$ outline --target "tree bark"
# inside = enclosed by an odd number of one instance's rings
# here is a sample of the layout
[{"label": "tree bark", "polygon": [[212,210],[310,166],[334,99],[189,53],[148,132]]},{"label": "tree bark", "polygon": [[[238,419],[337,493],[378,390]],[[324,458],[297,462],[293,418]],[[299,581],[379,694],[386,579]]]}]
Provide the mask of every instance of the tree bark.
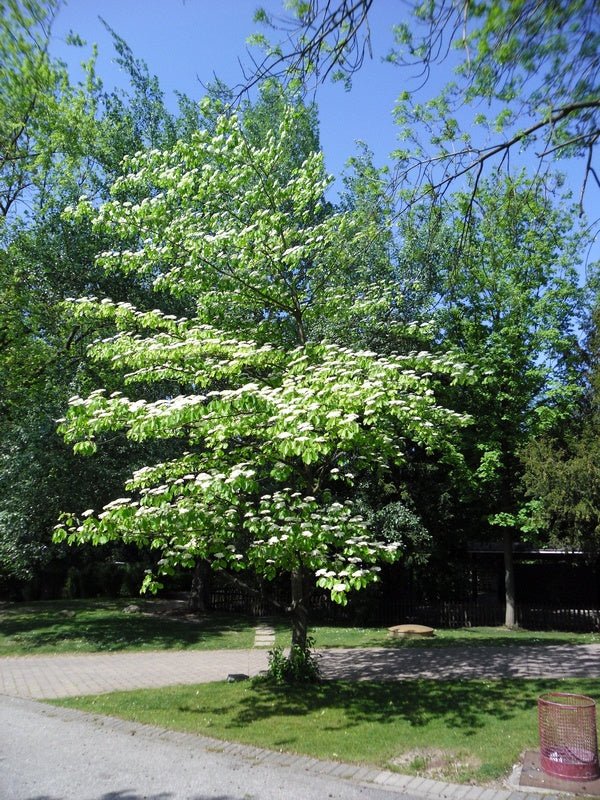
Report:
[{"label": "tree bark", "polygon": [[308,612],[304,602],[304,577],[302,569],[298,569],[291,572],[291,609],[290,607],[292,622],[292,646],[297,646],[304,650],[306,649],[308,632]]},{"label": "tree bark", "polygon": [[510,529],[506,528],[504,532],[504,568],[505,590],[505,626],[510,629],[514,628],[516,623],[515,594],[515,580],[513,554],[513,535]]},{"label": "tree bark", "polygon": [[208,564],[204,561],[197,561],[195,567],[194,574],[188,599],[188,606],[190,611],[203,614],[206,613],[208,605],[208,596],[207,586],[209,579],[209,569]]}]

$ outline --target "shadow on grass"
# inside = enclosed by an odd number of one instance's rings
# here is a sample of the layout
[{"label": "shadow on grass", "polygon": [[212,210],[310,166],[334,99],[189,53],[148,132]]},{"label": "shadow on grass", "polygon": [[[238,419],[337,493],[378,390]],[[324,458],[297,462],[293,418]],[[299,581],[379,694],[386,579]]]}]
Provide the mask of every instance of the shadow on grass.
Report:
[{"label": "shadow on grass", "polygon": [[347,630],[346,626],[327,625],[322,628],[330,632],[329,643],[324,644],[325,647],[381,647],[399,649],[416,649],[447,648],[461,646],[487,647],[539,646],[573,644],[600,643],[600,633],[576,633],[549,631],[531,631],[524,629],[509,630],[503,627],[487,628],[436,629],[434,637],[396,638],[380,628],[362,628],[360,640],[345,635]]},{"label": "shadow on grass", "polygon": [[[2,612],[2,630],[6,645],[0,644],[0,652],[17,649],[25,653],[40,651],[117,651],[129,649],[182,649],[203,647],[235,647],[235,634],[245,634],[251,637],[255,622],[249,617],[214,614],[200,617],[196,620],[186,622],[164,616],[155,616],[145,613],[123,613],[123,607],[136,601],[121,602],[109,601],[67,601],[58,603],[42,603],[25,607],[14,607]],[[150,607],[141,602],[142,610]]]},{"label": "shadow on grass", "polygon": [[[315,685],[277,687],[258,679],[236,706],[239,710],[233,716],[229,727],[237,728],[273,718],[283,719],[311,715],[316,718],[327,709],[336,709],[341,712],[340,723],[328,728],[320,724],[321,730],[344,731],[348,725],[363,723],[392,724],[402,720],[414,727],[423,727],[434,722],[459,730],[467,738],[487,724],[490,718],[508,721],[520,713],[535,710],[538,696],[544,692],[556,690],[557,682],[549,680],[457,681],[451,682],[424,680],[414,680],[400,683],[348,682],[336,681]],[[597,681],[578,681],[579,690],[598,699],[600,692]],[[182,705],[179,710],[184,713],[205,714],[209,709]],[[219,708],[211,706],[210,713],[232,714],[233,707],[224,704]]]},{"label": "shadow on grass", "polygon": [[461,646],[484,647],[546,646],[551,645],[580,644],[588,642],[600,642],[600,638],[591,634],[587,635],[575,634],[555,634],[549,633],[541,637],[538,632],[521,630],[518,633],[500,630],[486,635],[479,632],[470,635],[469,629],[461,630],[461,634],[444,636],[445,631],[428,641],[424,639],[405,640],[382,637],[381,646],[388,647],[425,648],[429,647],[442,648]]}]

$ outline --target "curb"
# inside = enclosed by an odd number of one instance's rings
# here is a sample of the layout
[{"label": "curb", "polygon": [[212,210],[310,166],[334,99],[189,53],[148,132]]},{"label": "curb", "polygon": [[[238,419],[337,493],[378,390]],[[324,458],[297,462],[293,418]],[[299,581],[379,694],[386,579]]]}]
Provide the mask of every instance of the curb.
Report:
[{"label": "curb", "polygon": [[75,719],[85,720],[105,730],[118,730],[133,736],[166,741],[194,748],[199,746],[208,751],[237,757],[249,762],[270,764],[285,768],[289,768],[315,775],[333,777],[382,788],[397,793],[408,794],[420,798],[435,798],[439,800],[539,800],[542,796],[547,800],[559,800],[559,795],[547,793],[533,793],[518,791],[514,788],[500,789],[449,783],[402,774],[369,766],[317,759],[313,757],[271,750],[212,738],[197,734],[174,731],[150,725],[63,707],[38,701],[12,697],[12,702],[43,706],[46,714],[67,721]]}]

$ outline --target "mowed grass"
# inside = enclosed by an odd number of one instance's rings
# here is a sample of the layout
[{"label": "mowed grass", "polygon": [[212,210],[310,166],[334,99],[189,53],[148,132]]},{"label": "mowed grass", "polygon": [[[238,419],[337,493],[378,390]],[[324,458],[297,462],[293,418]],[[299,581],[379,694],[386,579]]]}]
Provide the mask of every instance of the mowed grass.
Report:
[{"label": "mowed grass", "polygon": [[[214,613],[182,619],[165,615],[164,603],[137,598],[125,600],[82,600],[0,604],[0,656],[20,655],[175,649],[244,649],[253,647],[255,626],[259,621],[270,625],[275,629],[277,646],[288,647],[290,642],[290,622],[285,617],[261,620],[234,614]],[[471,628],[436,631],[434,639],[392,639],[386,628],[338,626],[316,624],[310,629],[316,648],[400,647],[500,646],[521,645],[580,644],[600,642],[600,635],[556,632],[510,631],[504,628]],[[138,605],[143,613],[126,614],[124,608],[132,604]]]},{"label": "mowed grass", "polygon": [[434,637],[408,638],[392,638],[386,628],[345,627],[341,626],[315,626],[312,632],[316,648],[341,647],[345,648],[364,647],[399,647],[438,648],[460,646],[540,646],[556,644],[587,644],[600,643],[600,633],[581,633],[557,631],[531,631],[523,629],[510,630],[504,627],[479,627],[448,629],[436,629]]},{"label": "mowed grass", "polygon": [[[137,600],[50,601],[27,604],[6,604],[0,608],[0,656],[173,649],[245,649],[253,646],[255,622],[252,618],[220,614],[211,614],[187,621],[171,618],[161,613],[151,613],[162,608]],[[142,613],[125,613],[124,608],[133,603],[140,606]]]},{"label": "mowed grass", "polygon": [[579,692],[600,701],[600,679],[570,679],[566,680],[431,681],[416,680],[394,683],[355,682],[326,682],[313,686],[279,688],[260,680],[242,683],[221,683],[117,693],[52,701],[61,705],[211,737],[327,759],[361,763],[449,781],[486,783],[508,775],[524,750],[538,747],[537,697],[547,691]]}]

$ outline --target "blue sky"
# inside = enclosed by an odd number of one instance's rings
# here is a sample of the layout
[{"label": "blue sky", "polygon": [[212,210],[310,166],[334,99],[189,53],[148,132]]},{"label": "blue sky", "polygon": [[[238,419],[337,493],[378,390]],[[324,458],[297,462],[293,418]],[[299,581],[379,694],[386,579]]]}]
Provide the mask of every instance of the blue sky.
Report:
[{"label": "blue sky", "polygon": [[[205,0],[69,0],[59,14],[54,29],[53,53],[68,62],[75,74],[83,53],[76,48],[65,46],[64,40],[70,29],[99,47],[98,71],[108,89],[124,84],[124,77],[112,60],[114,55],[110,38],[99,20],[99,14],[129,44],[136,56],[145,59],[151,72],[158,76],[168,101],[175,105],[174,91],[178,90],[198,99],[205,93],[202,85],[210,82],[216,75],[232,87],[244,81],[240,61],[250,66],[246,42],[249,35],[262,29],[253,22],[253,15],[259,4],[271,11],[281,13],[284,0]],[[325,84],[319,87],[316,97],[319,109],[321,142],[328,170],[338,178],[348,158],[355,153],[357,139],[366,142],[373,152],[378,165],[385,164],[391,151],[397,146],[396,129],[393,122],[392,111],[396,98],[403,89],[412,89],[409,73],[382,62],[382,57],[392,44],[392,26],[397,22],[403,6],[394,0],[380,0],[374,3],[370,19],[373,55],[354,78],[352,90],[347,93],[341,84]],[[450,66],[446,64],[435,72],[420,96],[422,100],[436,95],[442,84],[451,77]],[[578,194],[584,166],[575,160],[560,165],[574,193]],[[600,191],[590,184],[586,199],[586,209],[592,218],[596,217],[600,201]],[[596,242],[587,257],[600,255],[600,242]],[[529,160],[532,171],[535,162]]]},{"label": "blue sky", "polygon": [[[57,19],[54,30],[55,39],[53,52],[74,66],[82,59],[81,51],[63,45],[64,38],[70,29],[82,36],[89,44],[97,43],[100,51],[98,70],[107,86],[118,85],[124,79],[114,63],[110,39],[97,17],[101,15],[116,32],[125,39],[136,55],[146,61],[151,72],[158,76],[168,99],[174,102],[174,89],[199,99],[204,93],[202,86],[217,75],[228,84],[235,85],[244,80],[239,61],[250,64],[246,42],[247,36],[261,29],[253,21],[253,13],[259,5],[279,11],[283,4],[273,0],[262,3],[258,0],[77,0],[70,0]],[[364,140],[374,150],[378,162],[383,163],[396,144],[396,134],[392,120],[393,103],[400,90],[400,73],[389,65],[382,64],[379,56],[391,45],[391,26],[396,20],[396,3],[383,3],[372,22],[372,34],[377,55],[355,79],[352,92],[346,92],[340,84],[319,87],[317,99],[319,105],[321,138],[328,170],[338,176],[345,162],[356,151],[355,140]]]}]

